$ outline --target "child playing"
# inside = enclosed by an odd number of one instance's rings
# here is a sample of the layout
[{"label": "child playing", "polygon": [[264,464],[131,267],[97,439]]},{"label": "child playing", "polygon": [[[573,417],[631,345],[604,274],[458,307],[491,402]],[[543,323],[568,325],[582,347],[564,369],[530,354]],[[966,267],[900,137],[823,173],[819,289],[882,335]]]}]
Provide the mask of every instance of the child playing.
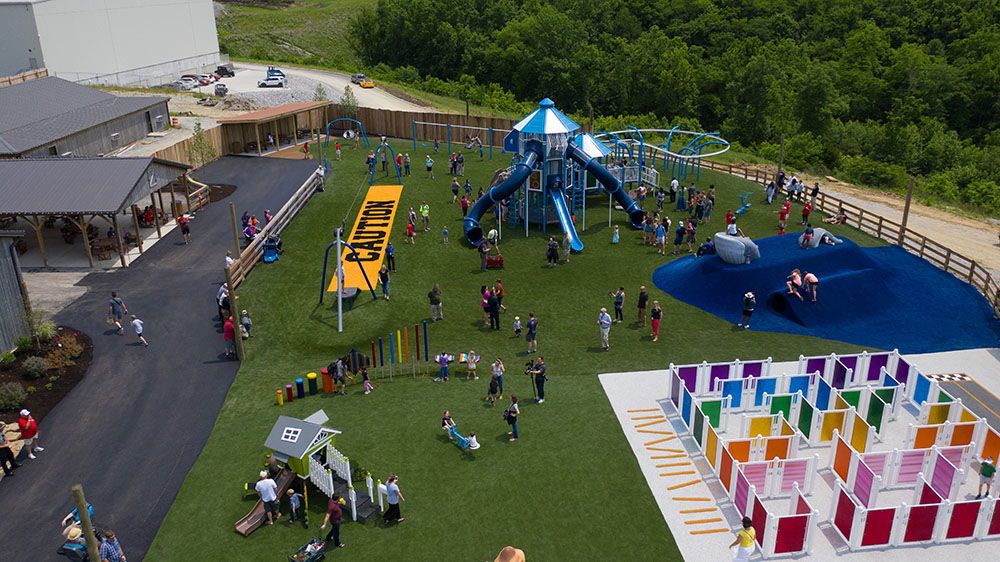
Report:
[{"label": "child playing", "polygon": [[408,223],[406,227],[406,232],[407,242],[411,244],[415,244],[415,229],[413,223]]},{"label": "child playing", "polygon": [[468,369],[467,374],[467,381],[472,377],[476,380],[480,380],[477,374],[477,366],[478,356],[476,356],[474,351],[470,350],[467,355],[467,365]]},{"label": "child playing", "polygon": [[451,428],[456,427],[456,424],[450,414],[451,411],[445,410],[443,414],[442,421],[442,428],[445,432],[449,434],[449,439],[452,439],[450,432]]},{"label": "child playing", "polygon": [[996,471],[996,467],[994,464],[994,460],[992,457],[988,457],[981,463],[980,470],[980,482],[976,498],[974,499],[980,499],[983,495],[982,491],[984,484],[986,489],[985,494],[988,498],[989,495],[991,482]]},{"label": "child playing", "polygon": [[363,381],[364,390],[364,394],[369,394],[373,389],[367,369],[367,367],[362,367],[361,374]]},{"label": "child playing", "polygon": [[448,245],[449,241],[449,235],[447,226],[444,226],[442,232],[443,243]]},{"label": "child playing", "polygon": [[515,337],[520,337],[522,332],[522,328],[521,321],[519,316],[515,316],[513,324],[514,333]]},{"label": "child playing", "polygon": [[143,325],[143,321],[133,314],[131,317],[131,323],[136,334],[139,342],[148,347],[149,344],[143,335],[144,326]]},{"label": "child playing", "polygon": [[491,406],[495,406],[496,401],[499,390],[499,381],[498,376],[495,372],[491,377],[490,383],[489,384],[488,393],[485,399],[491,403]]},{"label": "child playing", "polygon": [[250,337],[252,332],[252,321],[250,316],[247,310],[242,310],[241,315],[242,316],[241,323],[241,335],[244,339]]},{"label": "child playing", "polygon": [[306,521],[304,512],[302,509],[303,496],[295,491],[296,490],[290,488],[287,492],[289,498],[290,510],[290,516],[289,523],[293,523],[300,519],[305,527]]},{"label": "child playing", "polygon": [[620,239],[619,234],[619,226],[615,225],[613,229],[612,241],[610,242],[613,244],[618,244]]},{"label": "child playing", "polygon": [[469,445],[469,450],[476,450],[481,447],[477,440],[476,434],[471,431],[468,437]]},{"label": "child playing", "polygon": [[450,358],[448,354],[444,352],[434,358],[440,366],[439,376],[433,380],[435,382],[447,382],[449,378],[449,362]]}]

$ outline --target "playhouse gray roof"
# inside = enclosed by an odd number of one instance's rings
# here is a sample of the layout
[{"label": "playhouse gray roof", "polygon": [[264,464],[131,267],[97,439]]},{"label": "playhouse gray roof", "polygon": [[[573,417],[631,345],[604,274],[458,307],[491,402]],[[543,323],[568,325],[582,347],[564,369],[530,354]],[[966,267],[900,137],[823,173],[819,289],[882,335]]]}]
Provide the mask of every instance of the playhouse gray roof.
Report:
[{"label": "playhouse gray roof", "polygon": [[[264,444],[264,446],[280,454],[286,455],[291,458],[302,458],[305,454],[322,429],[321,425],[286,416],[279,416],[268,437]],[[294,440],[283,439],[286,433],[286,429],[293,433],[298,430]]]},{"label": "playhouse gray roof", "polygon": [[16,155],[56,141],[106,122],[137,112],[167,101],[168,97],[121,97],[55,77],[46,77],[4,87],[0,91],[0,154]]}]

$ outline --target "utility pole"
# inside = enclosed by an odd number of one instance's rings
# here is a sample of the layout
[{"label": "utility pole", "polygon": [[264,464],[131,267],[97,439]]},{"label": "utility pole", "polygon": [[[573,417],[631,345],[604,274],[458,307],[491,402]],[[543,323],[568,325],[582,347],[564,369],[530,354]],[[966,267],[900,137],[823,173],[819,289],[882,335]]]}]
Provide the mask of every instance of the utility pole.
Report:
[{"label": "utility pole", "polygon": [[99,547],[96,537],[93,524],[91,520],[82,485],[78,484],[71,487],[71,490],[82,527],[82,529],[87,545],[87,549],[90,559],[95,561],[100,560]]},{"label": "utility pole", "polygon": [[338,318],[338,333],[343,331],[342,313],[343,299],[343,287],[342,285],[344,277],[342,263],[342,226],[335,229],[337,249],[335,275],[337,279],[337,296]]},{"label": "utility pole", "polygon": [[907,227],[908,218],[915,181],[915,179],[912,175],[909,180],[900,230],[897,242],[898,245],[902,245]]}]

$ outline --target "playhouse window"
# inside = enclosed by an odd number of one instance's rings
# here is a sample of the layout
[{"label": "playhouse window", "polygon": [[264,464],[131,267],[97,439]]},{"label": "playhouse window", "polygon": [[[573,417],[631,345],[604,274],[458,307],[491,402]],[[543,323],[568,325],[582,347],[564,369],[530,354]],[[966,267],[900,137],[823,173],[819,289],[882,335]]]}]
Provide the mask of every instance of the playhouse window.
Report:
[{"label": "playhouse window", "polygon": [[288,442],[295,443],[299,437],[302,429],[296,428],[285,428],[280,440]]}]

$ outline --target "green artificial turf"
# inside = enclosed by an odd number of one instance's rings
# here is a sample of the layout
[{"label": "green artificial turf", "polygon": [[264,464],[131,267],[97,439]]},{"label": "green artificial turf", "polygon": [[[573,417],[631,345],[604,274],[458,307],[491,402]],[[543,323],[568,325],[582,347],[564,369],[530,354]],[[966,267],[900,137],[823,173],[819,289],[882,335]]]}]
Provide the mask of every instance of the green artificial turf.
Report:
[{"label": "green artificial turf", "polygon": [[[375,301],[363,293],[344,318],[344,332],[338,334],[335,298],[318,305],[322,256],[336,226],[346,217],[348,231],[367,185],[362,152],[346,149],[344,161],[334,161],[325,193],[318,193],[283,234],[285,253],[276,264],[259,264],[239,291],[239,306],[251,311],[255,334],[207,445],[186,480],[149,553],[149,560],[189,560],[193,551],[202,559],[279,560],[321,532],[317,529],[326,499],[310,489],[312,528],[268,526],[244,539],[231,526],[253,506],[253,500],[241,500],[241,484],[254,479],[267,451],[261,446],[278,414],[303,417],[322,407],[341,432],[336,447],[382,480],[388,472],[399,472],[405,522],[394,528],[344,522],[341,539],[349,546],[334,556],[354,560],[491,560],[504,544],[519,546],[532,560],[597,559],[674,560],[681,558],[599,383],[598,373],[665,368],[669,364],[771,357],[785,361],[800,355],[858,351],[858,346],[794,335],[743,330],[693,307],[677,302],[651,285],[651,272],[666,259],[639,243],[639,233],[628,227],[623,211],[611,213],[622,234],[620,245],[611,245],[606,196],[593,197],[582,236],[586,249],[552,270],[544,267],[545,240],[535,228],[526,239],[522,230],[505,229],[501,247],[507,267],[480,274],[478,256],[462,239],[460,206],[452,205],[445,153],[437,153],[437,180],[426,179],[422,159],[429,149],[398,140],[393,146],[412,154],[414,175],[406,179],[394,230],[398,271],[391,280],[392,299]],[[429,326],[431,353],[474,351],[483,357],[480,381],[466,382],[458,365],[449,384],[433,383],[430,377],[395,376],[366,396],[354,385],[347,396],[314,396],[278,407],[274,390],[323,366],[352,347],[367,352],[373,339],[430,318],[426,294],[436,281],[442,285],[445,320]],[[529,311],[539,316],[538,345],[549,366],[546,403],[533,405],[531,383],[523,373],[525,342],[512,337],[511,322],[516,314],[525,320]],[[508,444],[501,410],[484,405],[490,360],[499,355],[507,363],[506,390],[522,396],[521,441]],[[699,186],[717,185],[719,201],[710,226],[701,227],[703,237],[720,228],[726,206],[738,207],[737,193],[755,186],[724,174],[703,170]],[[600,352],[596,315],[601,306],[611,307],[610,289],[625,286],[627,323],[611,328],[611,351]],[[653,344],[647,329],[633,325],[638,285],[646,285],[665,310],[660,341]],[[507,293],[501,333],[483,328],[479,287],[501,277]],[[431,232],[418,234],[415,246],[402,243],[406,208],[426,200],[431,206]],[[482,449],[465,455],[440,430],[441,412],[450,409],[462,433],[477,432]],[[776,216],[754,196],[755,204],[740,225],[754,238],[773,234]],[[482,162],[468,152],[466,168],[477,189],[510,160],[508,156]],[[880,243],[845,226],[830,229],[866,246]],[[447,223],[452,242],[443,245],[439,230]]]}]

